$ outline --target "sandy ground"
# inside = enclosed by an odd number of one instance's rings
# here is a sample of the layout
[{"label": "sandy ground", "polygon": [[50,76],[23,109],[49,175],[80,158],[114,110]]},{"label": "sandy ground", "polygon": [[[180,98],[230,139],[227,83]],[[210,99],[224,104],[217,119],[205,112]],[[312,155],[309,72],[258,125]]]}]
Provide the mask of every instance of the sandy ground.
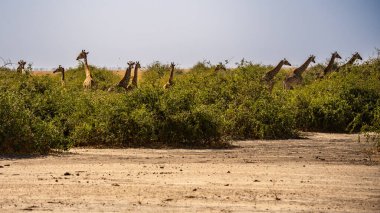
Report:
[{"label": "sandy ground", "polygon": [[179,149],[163,150],[141,149],[74,149],[67,153],[56,154],[44,157],[30,158],[0,158],[0,212],[30,211],[43,212],[47,211],[72,212],[245,212],[380,212],[380,158],[378,154],[370,156],[364,150],[366,145],[357,143],[358,135],[306,133],[307,139],[295,140],[261,141],[242,141],[234,142],[237,148],[226,150],[187,150]]}]

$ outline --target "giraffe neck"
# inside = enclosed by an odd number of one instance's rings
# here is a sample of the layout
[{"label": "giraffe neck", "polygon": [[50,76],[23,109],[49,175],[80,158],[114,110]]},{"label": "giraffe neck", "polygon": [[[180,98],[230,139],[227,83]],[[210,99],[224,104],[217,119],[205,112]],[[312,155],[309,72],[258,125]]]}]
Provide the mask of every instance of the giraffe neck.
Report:
[{"label": "giraffe neck", "polygon": [[277,66],[272,70],[266,73],[264,77],[264,80],[269,81],[271,81],[274,77],[281,69],[284,63],[282,59]]},{"label": "giraffe neck", "polygon": [[350,65],[354,64],[354,62],[358,59],[356,58],[358,57],[354,56],[344,65]]},{"label": "giraffe neck", "polygon": [[169,83],[172,83],[174,74],[174,67],[172,67],[169,80]]},{"label": "giraffe neck", "polygon": [[131,74],[131,67],[128,67],[123,78],[119,83],[120,86],[127,87],[130,80]]},{"label": "giraffe neck", "polygon": [[333,55],[330,60],[328,66],[325,68],[324,73],[325,74],[329,73],[332,69],[334,64],[335,58],[335,56]]},{"label": "giraffe neck", "polygon": [[133,85],[136,86],[137,86],[138,76],[138,66],[135,66],[134,72],[134,76],[132,82]]},{"label": "giraffe neck", "polygon": [[269,72],[273,73],[273,76],[277,74],[281,69],[284,63],[282,59],[277,66],[271,71]]},{"label": "giraffe neck", "polygon": [[85,57],[84,60],[84,67],[86,75],[86,78],[91,78],[91,74],[89,68],[87,60],[87,57]]},{"label": "giraffe neck", "polygon": [[311,62],[312,61],[312,57],[309,58],[309,59],[305,61],[303,65],[302,65],[298,68],[295,70],[294,69],[294,74],[298,75],[302,75],[302,74],[307,68]]}]

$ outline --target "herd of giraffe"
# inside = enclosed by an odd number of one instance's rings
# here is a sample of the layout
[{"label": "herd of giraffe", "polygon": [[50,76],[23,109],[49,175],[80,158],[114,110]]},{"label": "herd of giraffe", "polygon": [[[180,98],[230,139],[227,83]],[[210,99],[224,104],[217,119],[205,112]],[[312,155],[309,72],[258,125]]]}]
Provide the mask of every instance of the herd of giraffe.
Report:
[{"label": "herd of giraffe", "polygon": [[[294,70],[290,75],[286,76],[285,80],[283,81],[283,85],[284,89],[288,90],[293,89],[293,85],[301,84],[303,80],[302,75],[307,69],[311,62],[315,63],[315,56],[311,55],[302,65]],[[358,52],[354,53],[348,62],[343,65],[339,67],[334,69],[334,65],[336,58],[341,59],[341,56],[337,52],[333,52],[330,60],[327,66],[323,71],[323,73],[318,78],[322,78],[330,73],[334,71],[338,71],[342,68],[353,65],[356,60],[362,60],[362,58]],[[286,59],[283,59],[274,69],[270,71],[265,74],[262,80],[267,83],[270,91],[272,91],[274,84],[274,78],[276,74],[280,71],[283,65],[292,66]]]},{"label": "herd of giraffe", "polygon": [[[132,90],[138,87],[138,69],[142,67],[139,62],[128,61],[128,67],[123,78],[122,78],[118,84],[108,89],[108,91],[113,91],[117,87],[121,87],[128,91]],[[311,62],[315,63],[315,56],[311,55],[302,65],[294,70],[291,74],[287,76],[283,82],[284,89],[288,90],[293,89],[293,85],[301,84],[303,80],[302,75],[307,69]],[[358,52],[354,53],[348,62],[338,68],[334,68],[334,64],[336,59],[341,59],[341,56],[336,52],[334,52],[327,66],[319,77],[322,78],[330,73],[334,71],[338,71],[343,68],[349,66],[353,65],[356,60],[362,60],[362,58]],[[86,56],[90,53],[82,50],[76,59],[83,63],[86,77],[83,83],[83,89],[91,89],[94,85],[94,81],[91,74]],[[262,82],[265,82],[268,86],[270,92],[271,92],[275,83],[274,78],[284,65],[291,66],[291,65],[286,59],[282,59],[279,63],[275,68],[266,73],[262,79]],[[171,69],[170,76],[168,81],[163,87],[164,89],[168,89],[174,85],[173,79],[174,75],[175,64],[171,62],[170,69]],[[65,70],[60,64],[57,69],[52,72],[55,73],[62,73],[61,83],[64,87],[65,83]],[[17,73],[25,73],[25,68],[26,62],[22,60],[18,62],[19,65],[17,69]],[[226,70],[225,66],[221,63],[216,66],[215,71]],[[129,84],[131,77],[132,69],[134,69],[134,75],[131,84]],[[80,60],[83,59],[83,62]]]}]

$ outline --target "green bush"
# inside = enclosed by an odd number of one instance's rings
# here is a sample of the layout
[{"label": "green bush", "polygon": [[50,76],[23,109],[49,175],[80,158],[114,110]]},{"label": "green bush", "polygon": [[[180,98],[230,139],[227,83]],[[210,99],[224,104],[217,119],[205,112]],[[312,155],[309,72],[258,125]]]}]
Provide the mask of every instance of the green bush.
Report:
[{"label": "green bush", "polygon": [[122,89],[107,93],[108,88],[118,83],[121,77],[105,69],[90,67],[95,83],[94,89],[84,91],[82,85],[85,76],[83,65],[66,71],[66,87],[61,86],[59,74],[45,76],[21,75],[8,69],[0,71],[0,153],[47,153],[51,149],[68,149],[73,146],[124,147],[224,147],[226,139],[281,139],[298,137],[298,131],[353,132],[363,131],[380,132],[380,61],[377,57],[357,66],[346,67],[321,79],[316,78],[324,66],[318,65],[305,72],[305,83],[290,91],[282,90],[282,81],[288,71],[283,70],[274,79],[276,83],[272,93],[268,92],[268,86],[261,81],[263,75],[273,67],[260,65],[245,61],[240,62],[237,68],[216,72],[208,61],[198,63],[188,72],[177,69],[174,76],[175,85],[166,90],[162,88],[169,78],[170,67],[156,62],[151,64],[143,74],[138,88],[127,92]]},{"label": "green bush", "polygon": [[31,112],[22,100],[22,96],[18,96],[14,94],[0,93],[0,147],[1,153],[16,153],[21,154],[34,153],[43,154],[47,153],[52,149],[65,149],[69,148],[69,145],[60,132],[58,128],[51,123],[42,120]]},{"label": "green bush", "polygon": [[380,95],[379,73],[378,70],[380,66],[379,59],[375,59],[358,66],[351,66],[330,74],[324,78],[312,81],[304,87],[299,87],[295,90],[291,92],[292,96],[289,102],[294,105],[296,110],[297,125],[301,130],[315,131],[338,132],[359,132],[363,128],[367,128],[378,125],[376,118],[376,109],[379,105]]},{"label": "green bush", "polygon": [[[164,77],[167,72],[168,74],[170,69],[169,65],[164,65],[157,61],[155,62],[154,62],[148,66],[146,71],[142,73],[142,81],[146,84],[150,85],[154,87],[159,87],[166,83]],[[168,77],[166,80],[167,81]]]}]

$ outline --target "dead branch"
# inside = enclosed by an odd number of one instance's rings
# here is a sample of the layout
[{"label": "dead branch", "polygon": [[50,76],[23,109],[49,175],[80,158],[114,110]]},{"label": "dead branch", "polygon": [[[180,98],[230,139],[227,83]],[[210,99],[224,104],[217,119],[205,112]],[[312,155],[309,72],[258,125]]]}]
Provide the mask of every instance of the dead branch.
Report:
[{"label": "dead branch", "polygon": [[3,67],[9,66],[13,64],[10,59],[6,60],[1,57],[0,58],[2,60],[3,64],[0,68],[5,68]]}]

